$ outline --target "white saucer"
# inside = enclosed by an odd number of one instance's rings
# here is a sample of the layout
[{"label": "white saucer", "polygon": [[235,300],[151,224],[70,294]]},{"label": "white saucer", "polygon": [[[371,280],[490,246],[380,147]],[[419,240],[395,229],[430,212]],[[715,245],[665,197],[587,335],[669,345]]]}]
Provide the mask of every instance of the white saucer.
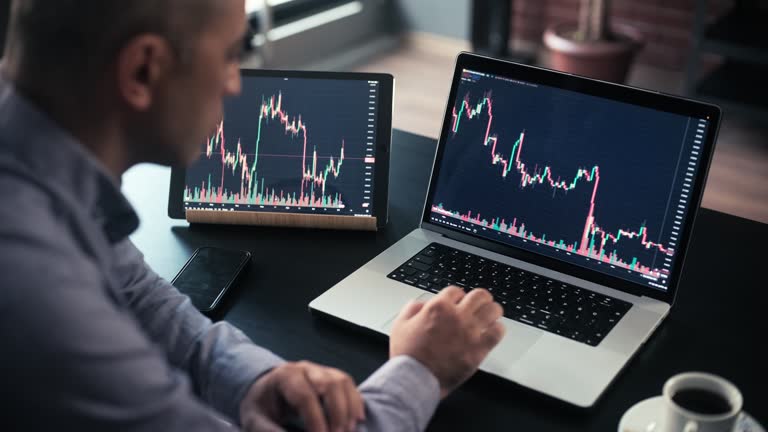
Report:
[{"label": "white saucer", "polygon": [[[664,420],[660,418],[664,408],[664,402],[662,396],[657,396],[642,401],[631,407],[622,417],[620,421],[618,431],[621,432],[661,432],[662,428],[661,421]],[[748,414],[743,411],[736,428],[734,432],[767,432]]]}]

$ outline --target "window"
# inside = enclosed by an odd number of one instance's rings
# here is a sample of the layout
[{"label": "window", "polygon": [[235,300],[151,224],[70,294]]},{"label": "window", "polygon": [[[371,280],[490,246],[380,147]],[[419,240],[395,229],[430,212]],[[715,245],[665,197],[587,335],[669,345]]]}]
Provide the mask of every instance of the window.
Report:
[{"label": "window", "polygon": [[348,0],[268,0],[272,8],[274,25],[279,26],[297,19],[304,18],[342,4],[351,2]]},{"label": "window", "polygon": [[389,31],[390,23],[386,18],[391,15],[392,2],[385,0],[246,0],[246,8],[251,28],[255,35],[252,46],[263,47],[261,63],[246,62],[243,66],[250,67],[292,68],[307,66],[325,60],[330,56],[339,55],[363,43],[368,42]]}]

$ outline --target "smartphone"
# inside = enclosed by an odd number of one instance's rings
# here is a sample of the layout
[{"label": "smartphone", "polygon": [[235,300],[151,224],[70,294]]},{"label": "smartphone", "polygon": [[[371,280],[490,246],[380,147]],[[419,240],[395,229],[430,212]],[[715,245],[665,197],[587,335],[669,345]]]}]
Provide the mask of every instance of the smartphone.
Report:
[{"label": "smartphone", "polygon": [[181,292],[189,296],[194,306],[202,312],[212,312],[219,304],[222,298],[227,291],[235,282],[251,260],[251,252],[211,247],[202,247],[197,250],[171,282]]}]

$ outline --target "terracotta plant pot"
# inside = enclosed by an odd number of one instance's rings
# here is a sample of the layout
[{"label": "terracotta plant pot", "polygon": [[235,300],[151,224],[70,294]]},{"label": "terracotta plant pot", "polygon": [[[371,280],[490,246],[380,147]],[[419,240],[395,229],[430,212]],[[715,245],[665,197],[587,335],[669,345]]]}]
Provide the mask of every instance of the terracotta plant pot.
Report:
[{"label": "terracotta plant pot", "polygon": [[643,45],[643,38],[639,31],[630,26],[620,25],[612,25],[612,40],[607,40],[583,42],[573,40],[570,36],[574,34],[576,26],[572,24],[560,24],[548,28],[544,35],[544,43],[551,52],[550,65],[553,69],[607,81],[622,83],[626,80],[629,68],[636,54]]}]

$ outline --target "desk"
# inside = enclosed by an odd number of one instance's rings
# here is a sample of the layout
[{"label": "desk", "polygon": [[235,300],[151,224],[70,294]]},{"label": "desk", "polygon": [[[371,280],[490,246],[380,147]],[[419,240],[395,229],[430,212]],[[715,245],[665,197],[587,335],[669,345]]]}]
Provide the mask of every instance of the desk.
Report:
[{"label": "desk", "polygon": [[[706,209],[700,212],[678,300],[670,315],[591,410],[581,410],[486,374],[478,374],[441,404],[431,424],[430,430],[524,431],[529,432],[566,431],[615,431],[622,413],[639,400],[659,394],[664,381],[675,373],[692,370],[710,371],[732,380],[743,392],[746,410],[764,425],[768,425],[768,374],[765,360],[759,360],[757,346],[766,344],[767,285],[764,276],[768,226]],[[169,169],[150,166],[136,167],[124,177],[124,191],[137,208],[143,223],[133,238],[152,266],[164,277],[171,279],[197,247],[207,245],[251,250],[254,260],[250,270],[226,300],[224,318],[239,327],[257,343],[290,360],[305,359],[344,369],[360,382],[388,358],[386,341],[310,315],[307,303],[417,227],[428,181],[436,141],[396,130],[393,139],[391,176],[390,224],[379,233],[289,230],[253,227],[190,227],[183,221],[171,221],[166,215]]]}]

